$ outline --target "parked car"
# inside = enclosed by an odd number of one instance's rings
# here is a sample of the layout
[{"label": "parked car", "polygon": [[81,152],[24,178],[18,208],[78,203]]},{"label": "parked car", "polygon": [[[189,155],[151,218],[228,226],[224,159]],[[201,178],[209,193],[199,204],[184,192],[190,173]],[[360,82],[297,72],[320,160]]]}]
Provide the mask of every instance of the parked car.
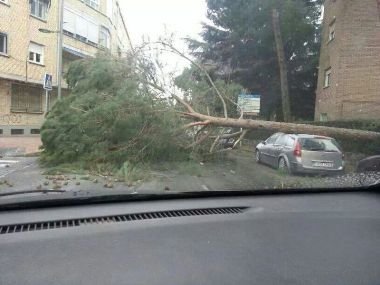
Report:
[{"label": "parked car", "polygon": [[272,166],[290,174],[293,173],[318,174],[336,174],[343,173],[344,169],[344,155],[338,143],[335,139],[328,137],[303,134],[292,134],[276,133],[266,140],[260,143],[256,147],[256,161]]},{"label": "parked car", "polygon": [[380,172],[380,155],[375,155],[377,156],[371,156],[363,159],[358,162],[357,168],[357,172]]},{"label": "parked car", "polygon": [[[219,144],[224,148],[232,148],[234,146],[236,139],[236,137],[231,137],[233,138],[224,138],[220,139]],[[230,135],[236,133],[240,131],[240,129],[234,128],[228,128],[220,135]]]}]

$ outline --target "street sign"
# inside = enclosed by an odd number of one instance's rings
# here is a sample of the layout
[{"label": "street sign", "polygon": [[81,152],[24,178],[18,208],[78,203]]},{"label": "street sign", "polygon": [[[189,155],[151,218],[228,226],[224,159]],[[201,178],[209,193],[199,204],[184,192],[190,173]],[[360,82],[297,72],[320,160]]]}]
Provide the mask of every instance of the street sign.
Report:
[{"label": "street sign", "polygon": [[238,96],[238,106],[242,109],[244,114],[251,115],[259,115],[260,113],[261,101],[261,97],[260,95],[246,94],[242,94]]},{"label": "street sign", "polygon": [[43,83],[43,88],[46,90],[51,91],[53,89],[52,86],[52,75],[45,73]]}]

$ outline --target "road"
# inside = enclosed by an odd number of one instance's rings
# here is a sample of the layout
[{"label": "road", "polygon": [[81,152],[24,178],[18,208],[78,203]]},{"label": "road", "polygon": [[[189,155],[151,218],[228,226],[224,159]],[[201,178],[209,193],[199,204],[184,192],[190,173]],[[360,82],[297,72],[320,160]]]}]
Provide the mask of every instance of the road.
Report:
[{"label": "road", "polygon": [[336,178],[325,178],[294,176],[288,176],[280,173],[275,169],[256,163],[251,152],[240,151],[231,153],[223,160],[201,163],[193,163],[191,172],[177,167],[167,170],[157,170],[152,172],[148,181],[143,182],[132,185],[124,182],[117,182],[114,177],[101,177],[90,175],[61,174],[52,176],[44,175],[44,170],[39,165],[37,157],[3,157],[0,161],[0,193],[18,191],[37,190],[63,190],[70,191],[119,190],[142,193],[146,191],[178,191],[182,192],[195,191],[215,191],[238,190],[269,189],[281,189],[291,187],[327,187],[340,186],[344,187],[359,186],[364,182],[370,184],[380,180],[380,172],[367,177],[351,174]]},{"label": "road", "polygon": [[227,159],[220,161],[201,164],[196,164],[195,174],[190,174],[183,171],[172,170],[158,171],[152,171],[151,179],[149,181],[135,185],[125,185],[127,183],[115,182],[114,178],[105,178],[88,175],[61,175],[62,181],[55,181],[56,179],[60,180],[60,177],[44,175],[44,170],[39,165],[37,157],[5,157],[0,160],[0,191],[4,192],[13,191],[20,191],[42,189],[59,189],[55,184],[59,184],[59,188],[67,191],[82,190],[86,191],[108,189],[103,186],[110,182],[112,186],[111,189],[142,192],[147,191],[197,191],[208,190],[212,191],[219,190],[234,190],[263,189],[277,187],[281,187],[282,183],[289,182],[289,179],[281,175],[275,170],[255,163],[251,153],[245,152],[241,154],[230,155]]}]

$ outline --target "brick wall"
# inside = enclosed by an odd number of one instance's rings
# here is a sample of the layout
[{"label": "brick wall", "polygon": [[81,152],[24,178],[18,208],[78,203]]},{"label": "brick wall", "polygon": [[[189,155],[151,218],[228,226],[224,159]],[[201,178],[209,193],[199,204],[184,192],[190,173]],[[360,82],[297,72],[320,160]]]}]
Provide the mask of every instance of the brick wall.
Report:
[{"label": "brick wall", "polygon": [[[57,87],[57,53],[58,33],[42,33],[37,30],[42,28],[54,31],[58,31],[58,1],[52,0],[51,5],[48,11],[46,20],[42,20],[30,15],[28,0],[10,0],[7,5],[0,2],[0,32],[8,34],[8,50],[7,55],[0,55],[0,127],[3,129],[9,129],[13,126],[18,126],[39,127],[42,123],[44,119],[44,114],[39,114],[19,113],[11,112],[11,86],[12,82],[16,82],[28,84],[37,84],[43,93],[41,82],[45,73],[53,74],[53,85]],[[79,0],[65,0],[65,4],[74,9],[87,15],[93,19],[99,24],[109,28],[111,34],[113,53],[117,55],[117,28],[115,24],[111,19],[107,17],[107,0],[100,0],[100,4],[99,11],[90,7]],[[63,44],[85,54],[95,56],[99,49],[86,43],[80,41],[64,35]],[[44,60],[43,65],[40,65],[28,62],[29,44],[31,41],[44,46]],[[113,0],[114,14],[117,15],[116,0]],[[123,35],[127,34],[126,29],[118,33]],[[67,94],[64,89],[62,94]],[[62,83],[65,89],[66,84]]]},{"label": "brick wall", "polygon": [[[380,20],[377,0],[325,0],[325,15],[323,23],[323,34],[320,61],[315,118],[318,121],[321,113],[326,113],[329,120],[352,119],[370,119],[375,118],[380,119]],[[324,72],[327,67],[332,67],[331,86],[324,89]],[[336,36],[333,41],[328,42],[329,24],[333,21],[335,16]]]},{"label": "brick wall", "polygon": [[[0,77],[11,77],[15,79],[25,80],[26,79],[32,82],[41,82],[45,71],[56,76],[57,34],[45,34],[38,31],[39,27],[51,30],[57,30],[57,1],[51,1],[51,6],[47,15],[46,21],[38,19],[30,15],[28,1],[22,0],[11,0],[8,6],[0,4],[0,32],[5,32],[8,36],[8,57],[4,56],[0,56]],[[29,45],[30,41],[37,43],[44,46],[44,65],[42,66],[27,62]]]}]

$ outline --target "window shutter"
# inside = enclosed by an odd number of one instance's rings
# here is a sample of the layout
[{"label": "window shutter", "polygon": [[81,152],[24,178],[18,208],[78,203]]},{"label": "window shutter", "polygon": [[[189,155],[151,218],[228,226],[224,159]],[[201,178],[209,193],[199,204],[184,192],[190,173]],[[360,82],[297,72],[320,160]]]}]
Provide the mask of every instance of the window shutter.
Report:
[{"label": "window shutter", "polygon": [[33,113],[42,112],[42,90],[36,89],[38,88],[34,88],[29,91],[29,95],[28,98],[29,100],[28,112]]},{"label": "window shutter", "polygon": [[87,39],[88,37],[88,21],[82,17],[78,16],[76,18],[76,34]]},{"label": "window shutter", "polygon": [[76,18],[75,14],[67,9],[68,8],[65,8],[64,13],[64,20],[63,29],[73,34],[75,34],[76,30],[75,20]]},{"label": "window shutter", "polygon": [[31,42],[29,46],[29,51],[32,52],[40,54],[43,54],[44,48],[42,45],[39,45]]},{"label": "window shutter", "polygon": [[98,43],[99,39],[99,27],[95,23],[89,22],[88,23],[88,40],[94,43]]},{"label": "window shutter", "polygon": [[13,84],[12,86],[11,107],[11,111],[20,112],[26,112],[28,103],[27,102],[27,95],[24,88],[23,89],[21,85],[17,85]]}]

